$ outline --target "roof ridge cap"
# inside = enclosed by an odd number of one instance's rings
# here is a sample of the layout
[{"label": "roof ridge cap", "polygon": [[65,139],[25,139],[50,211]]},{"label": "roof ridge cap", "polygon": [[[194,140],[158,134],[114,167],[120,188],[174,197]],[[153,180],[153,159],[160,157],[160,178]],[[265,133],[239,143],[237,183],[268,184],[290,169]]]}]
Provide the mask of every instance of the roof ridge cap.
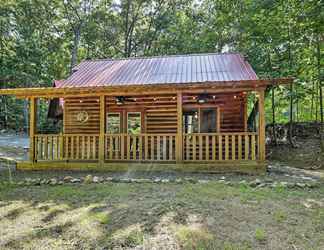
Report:
[{"label": "roof ridge cap", "polygon": [[231,55],[229,54],[236,55],[240,55],[242,58],[242,54],[238,52],[210,52],[206,53],[199,53],[179,54],[166,55],[148,56],[140,56],[130,57],[110,58],[106,58],[90,59],[86,59],[82,61],[81,61],[79,65],[84,62],[88,62],[105,61],[117,61],[128,60],[147,59],[159,58],[176,57],[182,57],[197,56],[216,55]]}]

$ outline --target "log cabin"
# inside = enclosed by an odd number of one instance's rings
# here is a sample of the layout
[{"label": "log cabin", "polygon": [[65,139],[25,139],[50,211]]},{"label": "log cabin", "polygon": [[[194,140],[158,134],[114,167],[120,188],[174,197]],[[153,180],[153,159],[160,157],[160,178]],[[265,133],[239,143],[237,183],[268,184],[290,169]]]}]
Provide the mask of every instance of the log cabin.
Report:
[{"label": "log cabin", "polygon": [[[249,63],[239,53],[199,54],[117,59],[86,60],[73,68],[73,72],[67,79],[56,81],[54,87],[42,88],[1,89],[0,94],[17,96],[19,98],[28,98],[30,103],[30,124],[29,133],[30,139],[29,160],[17,164],[17,169],[90,169],[114,171],[145,170],[171,170],[220,172],[218,171],[260,172],[265,171],[265,117],[264,104],[265,90],[269,85],[290,83],[292,79],[259,79]],[[42,134],[37,132],[37,99],[47,99],[61,106],[63,125],[62,131],[57,134]],[[258,111],[257,128],[254,132],[248,130],[247,122],[248,112],[247,106],[248,96],[252,92],[258,99]]]}]

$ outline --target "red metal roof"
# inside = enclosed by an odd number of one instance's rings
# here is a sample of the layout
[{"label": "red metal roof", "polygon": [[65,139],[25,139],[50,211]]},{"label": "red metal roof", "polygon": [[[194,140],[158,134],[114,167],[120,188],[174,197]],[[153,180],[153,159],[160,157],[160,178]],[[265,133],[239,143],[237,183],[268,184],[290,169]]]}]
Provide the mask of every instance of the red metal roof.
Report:
[{"label": "red metal roof", "polygon": [[82,62],[74,68],[74,73],[65,80],[55,82],[56,87],[78,87],[101,86],[137,85],[154,84],[191,83],[215,82],[251,80],[258,80],[257,76],[248,62],[244,60],[242,55],[235,53],[227,53],[217,54],[211,53],[209,54],[199,54],[185,55],[165,56],[141,58],[110,59],[96,60],[87,60]]}]

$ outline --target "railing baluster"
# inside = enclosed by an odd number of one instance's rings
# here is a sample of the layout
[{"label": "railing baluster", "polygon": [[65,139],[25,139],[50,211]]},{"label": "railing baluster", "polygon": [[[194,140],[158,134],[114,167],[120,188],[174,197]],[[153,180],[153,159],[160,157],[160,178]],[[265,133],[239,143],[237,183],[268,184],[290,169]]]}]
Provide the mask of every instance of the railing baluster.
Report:
[{"label": "railing baluster", "polygon": [[144,141],[144,160],[148,160],[149,159],[148,150],[149,149],[148,146],[149,145],[148,140],[148,136],[146,133],[144,136],[145,143]]},{"label": "railing baluster", "polygon": [[215,139],[216,141],[216,136],[214,135],[212,135],[212,160],[215,161],[216,159],[216,142]]},{"label": "railing baluster", "polygon": [[206,147],[205,152],[206,161],[209,161],[210,160],[209,157],[210,159],[209,154],[209,137],[207,134],[205,137],[205,143]]},{"label": "railing baluster", "polygon": [[136,152],[137,154],[136,149],[136,136],[132,135],[132,147],[133,157],[132,155],[133,158],[131,159],[136,160]]},{"label": "railing baluster", "polygon": [[192,141],[193,139],[192,146],[192,160],[196,160],[196,135],[192,135]]},{"label": "railing baluster", "polygon": [[139,160],[142,160],[143,156],[143,150],[142,141],[143,143],[142,139],[142,135],[139,135],[138,140],[139,140],[138,144],[139,142]]},{"label": "railing baluster", "polygon": [[251,160],[255,160],[255,135],[251,135]]},{"label": "railing baluster", "polygon": [[218,138],[218,157],[219,155],[218,159],[219,158],[218,160],[223,160],[223,148],[222,135],[219,135]]},{"label": "railing baluster", "polygon": [[154,136],[151,135],[151,146],[150,144],[151,148],[151,160],[153,161],[155,159],[154,155],[154,151],[155,141]]},{"label": "railing baluster", "polygon": [[240,135],[238,135],[238,160],[242,160],[242,136]]},{"label": "railing baluster", "polygon": [[166,138],[165,134],[162,138],[162,144],[163,156],[163,160],[166,160],[166,152],[167,154],[166,150],[167,152],[166,143]]},{"label": "railing baluster", "polygon": [[161,154],[160,143],[160,137],[158,134],[157,139],[157,159],[159,162]]},{"label": "railing baluster", "polygon": [[232,137],[231,140],[232,138],[231,142],[232,146],[232,150],[231,148],[232,152],[232,160],[235,160],[236,158],[236,136],[234,135],[230,136]]},{"label": "railing baluster", "polygon": [[228,135],[225,135],[225,160],[228,160],[229,158],[229,144]]},{"label": "railing baluster", "polygon": [[249,158],[249,136],[247,135],[245,135],[245,160],[248,160]]},{"label": "railing baluster", "polygon": [[168,159],[171,160],[173,159],[172,155],[173,147],[173,136],[171,135],[169,135],[169,154]]},{"label": "railing baluster", "polygon": [[196,135],[198,136],[198,140],[199,154],[199,160],[203,160],[203,140],[202,135]]}]

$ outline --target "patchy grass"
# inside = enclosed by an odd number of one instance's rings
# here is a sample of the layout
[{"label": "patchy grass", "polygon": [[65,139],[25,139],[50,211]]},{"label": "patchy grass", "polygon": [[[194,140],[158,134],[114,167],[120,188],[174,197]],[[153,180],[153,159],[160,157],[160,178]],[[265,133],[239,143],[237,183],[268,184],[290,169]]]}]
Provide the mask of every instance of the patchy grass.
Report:
[{"label": "patchy grass", "polygon": [[176,184],[172,183],[164,184],[107,183],[103,184],[48,186],[34,186],[24,187],[12,185],[0,185],[0,226],[1,230],[0,249],[131,249],[137,247],[141,249],[224,249],[228,250],[265,249],[321,249],[324,244],[324,185],[312,190],[306,189],[264,188],[254,189],[245,185],[228,186],[218,182],[211,181],[204,184]]},{"label": "patchy grass", "polygon": [[264,230],[260,228],[257,228],[255,232],[255,236],[256,240],[262,242],[266,240],[266,234]]}]

